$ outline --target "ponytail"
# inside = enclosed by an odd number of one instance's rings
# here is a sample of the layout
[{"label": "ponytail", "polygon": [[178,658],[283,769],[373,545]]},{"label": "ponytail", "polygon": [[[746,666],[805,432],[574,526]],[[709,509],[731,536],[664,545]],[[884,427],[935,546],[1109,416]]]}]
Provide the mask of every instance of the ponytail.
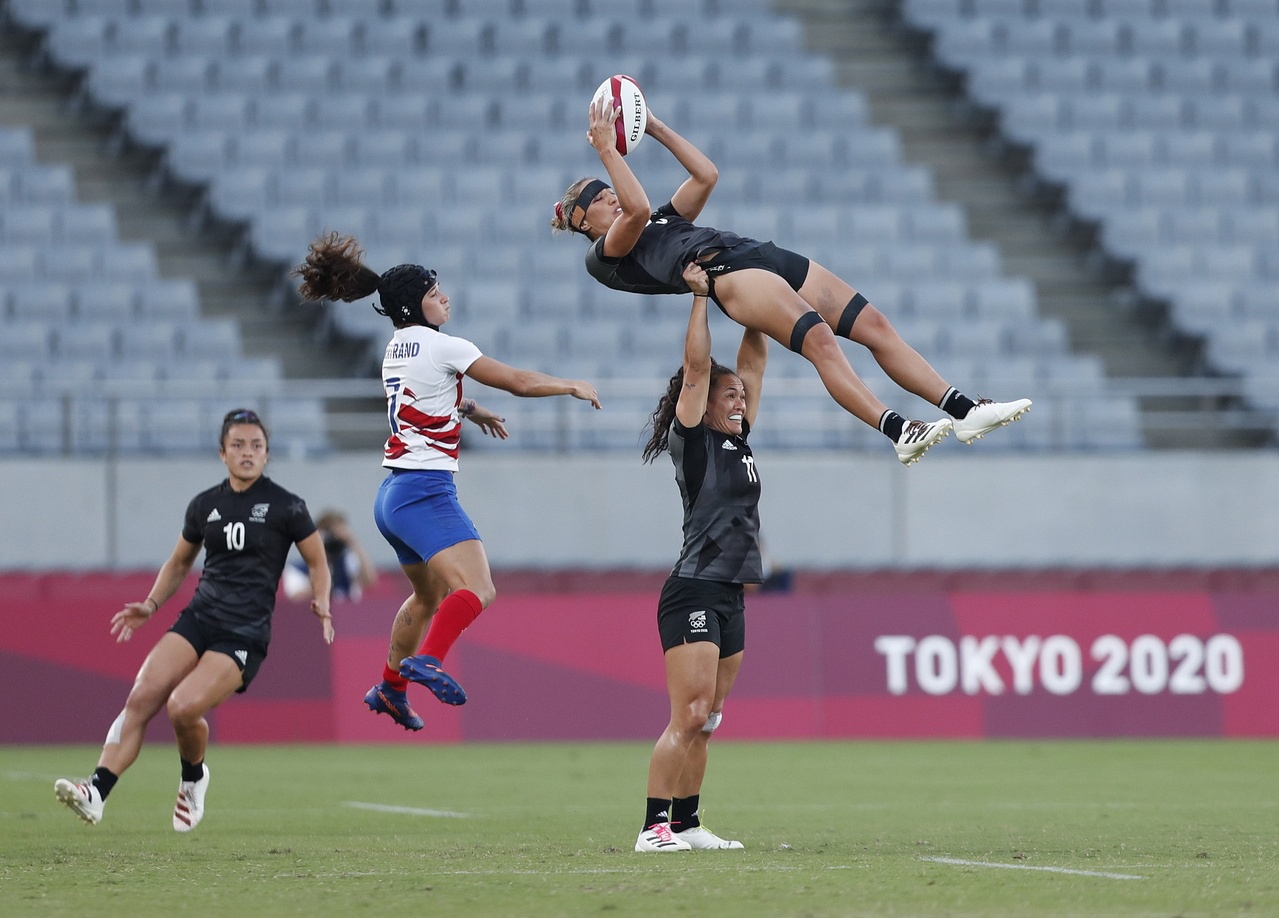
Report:
[{"label": "ponytail", "polygon": [[351,302],[368,297],[379,290],[380,274],[363,264],[364,251],[356,237],[329,232],[311,243],[304,263],[293,268],[288,275],[302,278],[300,292],[305,300],[337,300]]}]

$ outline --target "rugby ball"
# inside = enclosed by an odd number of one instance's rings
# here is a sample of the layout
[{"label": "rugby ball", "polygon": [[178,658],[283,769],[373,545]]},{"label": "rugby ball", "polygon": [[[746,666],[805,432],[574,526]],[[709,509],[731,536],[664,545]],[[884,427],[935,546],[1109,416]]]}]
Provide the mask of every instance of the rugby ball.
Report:
[{"label": "rugby ball", "polygon": [[628,76],[619,74],[612,76],[601,83],[593,98],[593,102],[606,98],[611,98],[614,106],[620,110],[620,116],[615,124],[616,138],[615,145],[618,152],[624,156],[636,148],[644,137],[648,118],[647,104],[643,94],[635,80]]}]

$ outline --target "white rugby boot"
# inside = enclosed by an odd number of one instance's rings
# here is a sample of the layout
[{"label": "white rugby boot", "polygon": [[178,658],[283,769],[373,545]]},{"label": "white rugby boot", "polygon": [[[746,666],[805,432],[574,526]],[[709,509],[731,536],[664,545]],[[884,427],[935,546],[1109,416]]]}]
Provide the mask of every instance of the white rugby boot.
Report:
[{"label": "white rugby boot", "polygon": [[996,428],[1007,425],[1017,420],[1031,408],[1033,402],[1028,399],[1020,399],[1009,402],[996,402],[987,398],[979,398],[966,417],[954,420],[953,425],[957,439],[966,444],[971,444]]},{"label": "white rugby boot", "polygon": [[723,839],[705,827],[700,826],[674,833],[675,838],[685,841],[693,850],[704,850],[719,849],[730,850],[744,849],[744,845],[740,841]]},{"label": "white rugby boot", "polygon": [[55,783],[55,796],[89,825],[97,825],[102,817],[105,804],[97,788],[89,778],[77,783],[67,779],[58,779]]},{"label": "white rugby boot", "polygon": [[900,461],[905,465],[910,465],[918,461],[926,451],[948,435],[952,429],[954,422],[948,417],[930,423],[918,420],[911,420],[906,423],[900,437],[894,444],[894,448]]},{"label": "white rugby boot", "polygon": [[201,779],[193,782],[181,781],[173,814],[173,828],[179,832],[188,832],[195,828],[202,819],[204,811],[204,802],[210,778],[209,769],[206,763],[203,767],[204,774]]},{"label": "white rugby boot", "polygon": [[657,852],[686,851],[693,850],[691,845],[672,832],[669,822],[655,824],[640,832],[635,845],[635,852]]}]

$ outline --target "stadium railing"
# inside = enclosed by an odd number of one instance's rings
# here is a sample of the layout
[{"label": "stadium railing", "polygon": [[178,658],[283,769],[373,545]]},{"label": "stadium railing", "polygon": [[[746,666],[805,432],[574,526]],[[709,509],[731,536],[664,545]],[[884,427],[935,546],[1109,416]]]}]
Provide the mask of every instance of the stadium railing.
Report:
[{"label": "stadium railing", "polygon": [[[386,416],[377,406],[383,395],[377,378],[362,379],[270,380],[168,379],[159,394],[155,380],[95,379],[90,390],[70,379],[62,386],[41,383],[37,394],[31,382],[0,378],[0,400],[9,433],[0,440],[0,456],[110,455],[143,452],[175,453],[206,448],[216,437],[216,421],[226,409],[243,405],[257,406],[270,426],[278,454],[294,457],[332,453],[335,442],[354,437],[375,446],[386,430]],[[1143,432],[1188,430],[1203,425],[1202,413],[1189,410],[1201,405],[1222,406],[1256,394],[1257,376],[1247,381],[1230,378],[1137,378],[1105,380],[1102,391],[1083,397],[1071,379],[1039,380],[1031,390],[1010,393],[1032,397],[1036,404],[1027,419],[983,445],[986,452],[1079,452],[1143,449]],[[640,378],[600,378],[594,381],[606,410],[594,413],[573,399],[519,399],[481,387],[469,392],[507,418],[512,439],[503,443],[479,436],[465,437],[466,448],[478,451],[518,449],[555,452],[638,449],[645,424],[668,380],[663,376]],[[764,410],[757,434],[758,444],[776,450],[853,450],[878,448],[878,436],[825,399],[818,379],[780,376],[767,379],[767,406],[804,403],[814,410],[799,412]],[[1279,403],[1262,408],[1218,408],[1212,418],[1222,431],[1273,432],[1279,429]],[[162,435],[184,409],[202,419],[191,439],[169,442]],[[1138,408],[1142,400],[1175,401],[1177,409]],[[995,369],[985,382],[999,392],[1007,386]],[[1279,361],[1275,361],[1269,380],[1279,383]],[[293,412],[291,405],[306,402],[307,411]],[[84,429],[87,418],[92,418],[91,432]]]}]

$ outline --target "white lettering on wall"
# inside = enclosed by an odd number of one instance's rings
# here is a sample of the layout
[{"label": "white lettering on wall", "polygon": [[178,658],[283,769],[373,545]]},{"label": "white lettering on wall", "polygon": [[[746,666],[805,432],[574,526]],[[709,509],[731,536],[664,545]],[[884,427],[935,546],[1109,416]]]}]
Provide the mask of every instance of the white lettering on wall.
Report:
[{"label": "white lettering on wall", "polygon": [[946,636],[879,635],[874,642],[874,650],[884,658],[886,690],[893,695],[904,695],[913,687],[929,695],[1004,695],[1009,677],[1014,693],[1024,696],[1038,690],[1063,697],[1085,688],[1097,695],[1156,694],[1230,694],[1242,688],[1245,670],[1242,644],[1231,634],[1219,634],[1204,638],[1184,633],[1167,640],[1155,634],[1143,634],[1129,641],[1112,634],[1098,636],[1088,648],[1089,659],[1097,665],[1089,681],[1084,681],[1084,654],[1077,640],[1067,635],[1056,634],[1047,636],[963,635],[956,641]]}]

